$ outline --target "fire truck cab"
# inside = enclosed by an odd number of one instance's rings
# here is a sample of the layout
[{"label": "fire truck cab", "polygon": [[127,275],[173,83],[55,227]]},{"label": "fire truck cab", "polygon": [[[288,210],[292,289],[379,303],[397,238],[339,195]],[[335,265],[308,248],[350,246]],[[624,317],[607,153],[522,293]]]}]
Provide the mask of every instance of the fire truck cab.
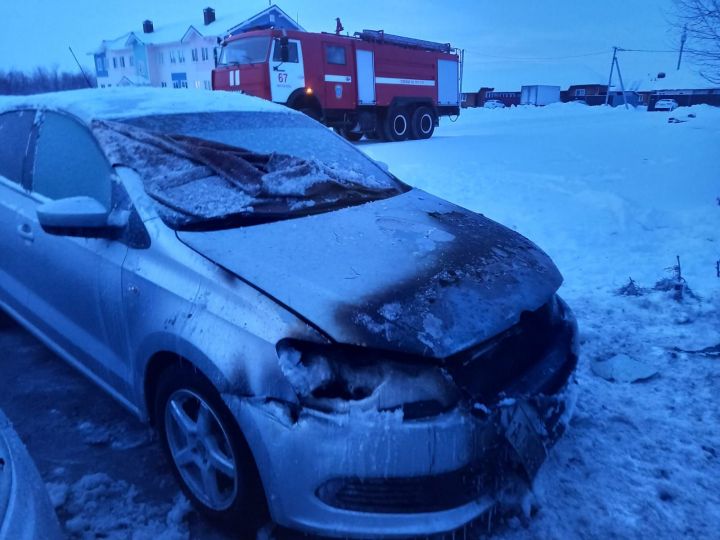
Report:
[{"label": "fire truck cab", "polygon": [[237,91],[271,100],[301,111],[333,128],[350,140],[356,141],[364,136],[394,141],[410,138],[423,139],[431,137],[441,116],[459,115],[462,65],[462,53],[448,45],[387,34],[382,31],[365,30],[352,36],[284,30],[266,29],[247,32],[227,39],[223,44],[218,64],[212,75],[213,90]]}]

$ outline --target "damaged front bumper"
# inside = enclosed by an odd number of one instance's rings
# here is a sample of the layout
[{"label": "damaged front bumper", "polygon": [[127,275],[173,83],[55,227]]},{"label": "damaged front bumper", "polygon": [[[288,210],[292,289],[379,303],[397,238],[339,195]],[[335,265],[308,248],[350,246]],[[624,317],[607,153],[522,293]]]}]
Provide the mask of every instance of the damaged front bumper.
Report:
[{"label": "damaged front bumper", "polygon": [[577,327],[571,312],[563,304],[560,325],[542,358],[516,379],[491,406],[468,398],[449,411],[429,417],[408,419],[401,409],[390,411],[348,409],[342,412],[325,412],[308,407],[298,410],[277,401],[224,396],[238,420],[256,460],[273,520],[280,526],[325,536],[392,538],[439,534],[462,528],[495,507],[508,482],[521,478],[529,485],[572,416],[577,393],[574,372],[577,361]]},{"label": "damaged front bumper", "polygon": [[504,488],[503,481],[519,472],[528,480],[532,479],[551,447],[564,430],[574,407],[576,384],[571,380],[559,394],[499,404],[489,415],[478,416],[473,410],[460,408],[431,419],[404,421],[400,412],[333,415],[305,409],[296,420],[282,404],[227,397],[253,451],[260,471],[273,521],[282,526],[326,536],[353,537],[401,537],[442,533],[460,528],[481,516],[495,505],[497,494]]}]

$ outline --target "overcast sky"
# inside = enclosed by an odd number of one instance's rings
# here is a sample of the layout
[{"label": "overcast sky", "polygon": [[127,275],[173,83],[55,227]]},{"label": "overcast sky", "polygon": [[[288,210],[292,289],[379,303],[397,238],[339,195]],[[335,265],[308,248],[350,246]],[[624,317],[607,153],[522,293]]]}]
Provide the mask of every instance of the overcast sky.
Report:
[{"label": "overcast sky", "polygon": [[[606,75],[609,69],[612,46],[641,49],[676,49],[679,37],[670,30],[668,21],[673,0],[516,0],[512,2],[492,0],[280,0],[276,3],[309,31],[335,31],[335,17],[339,16],[348,32],[369,28],[426,39],[451,43],[466,50],[466,88],[484,83],[491,72],[497,81],[505,73],[530,72],[539,74],[546,70],[564,70],[569,73],[588,71]],[[0,0],[0,69],[30,69],[41,66],[76,69],[67,47],[72,46],[84,66],[93,66],[87,53],[97,47],[102,39],[110,39],[130,30],[139,30],[143,19],[152,19],[156,26],[181,20],[202,24],[202,8],[211,5],[219,13],[238,13],[238,22],[269,6],[266,0]],[[621,64],[631,77],[646,68],[647,56],[643,53],[624,53]]]}]

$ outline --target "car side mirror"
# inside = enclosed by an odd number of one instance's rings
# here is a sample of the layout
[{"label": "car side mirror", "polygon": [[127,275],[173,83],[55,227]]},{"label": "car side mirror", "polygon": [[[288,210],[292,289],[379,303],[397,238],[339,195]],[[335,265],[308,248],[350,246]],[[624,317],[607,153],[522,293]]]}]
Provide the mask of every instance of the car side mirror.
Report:
[{"label": "car side mirror", "polygon": [[116,238],[127,225],[130,213],[124,211],[112,212],[94,198],[83,196],[78,196],[51,201],[40,206],[37,210],[38,222],[47,233],[57,235],[102,238]]},{"label": "car side mirror", "polygon": [[289,41],[288,37],[284,36],[279,38],[280,50],[280,61],[284,63],[289,61]]}]

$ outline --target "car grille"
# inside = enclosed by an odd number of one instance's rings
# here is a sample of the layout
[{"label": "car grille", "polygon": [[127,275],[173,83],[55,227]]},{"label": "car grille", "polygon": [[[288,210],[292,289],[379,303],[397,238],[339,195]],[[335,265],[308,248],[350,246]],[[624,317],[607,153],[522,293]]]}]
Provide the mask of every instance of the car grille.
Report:
[{"label": "car grille", "polygon": [[458,507],[482,496],[484,483],[471,466],[458,470],[433,476],[428,476],[401,478],[338,478],[327,481],[317,490],[318,498],[333,507],[362,512],[383,513],[416,513],[440,511]]},{"label": "car grille", "polygon": [[553,325],[553,302],[549,302],[536,310],[524,312],[516,325],[490,340],[448,359],[446,366],[454,381],[471,399],[490,405],[507,396],[504,391],[520,378],[541,360],[545,358],[552,347],[557,344],[563,331],[562,325]]}]

